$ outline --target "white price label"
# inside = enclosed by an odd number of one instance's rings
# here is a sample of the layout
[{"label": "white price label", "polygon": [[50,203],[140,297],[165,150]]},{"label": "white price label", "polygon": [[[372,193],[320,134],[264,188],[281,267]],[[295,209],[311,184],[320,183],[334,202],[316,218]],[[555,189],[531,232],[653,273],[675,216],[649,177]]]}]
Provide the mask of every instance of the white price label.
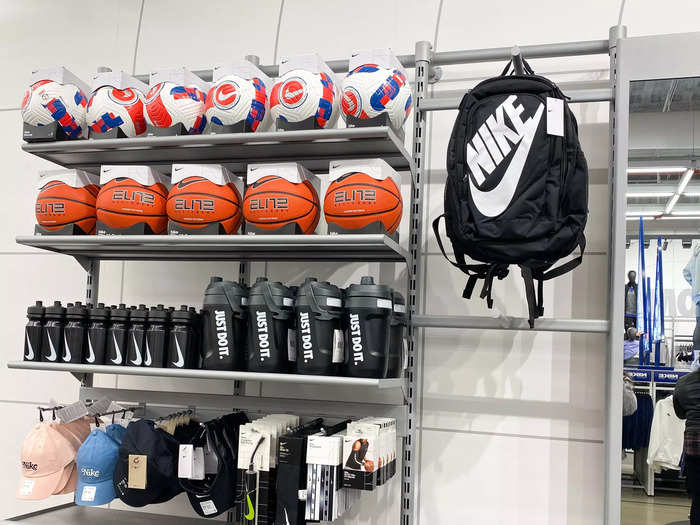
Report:
[{"label": "white price label", "polygon": [[24,496],[31,495],[34,487],[35,481],[31,479],[23,479],[19,492],[20,495]]},{"label": "white price label", "polygon": [[332,363],[344,363],[344,340],[343,331],[339,329],[335,329],[333,339],[333,346]]},{"label": "white price label", "polygon": [[205,515],[209,515],[214,514],[217,512],[217,508],[212,500],[208,500],[204,501],[201,501],[200,504],[202,511]]},{"label": "white price label", "polygon": [[551,135],[564,137],[564,102],[562,99],[547,97],[546,101],[547,105],[547,133]]},{"label": "white price label", "polygon": [[377,299],[377,307],[379,308],[388,309],[392,309],[392,301],[387,299]]},{"label": "white price label", "polygon": [[94,501],[96,492],[96,485],[87,485],[83,487],[81,495],[81,500],[85,502],[90,502]]}]

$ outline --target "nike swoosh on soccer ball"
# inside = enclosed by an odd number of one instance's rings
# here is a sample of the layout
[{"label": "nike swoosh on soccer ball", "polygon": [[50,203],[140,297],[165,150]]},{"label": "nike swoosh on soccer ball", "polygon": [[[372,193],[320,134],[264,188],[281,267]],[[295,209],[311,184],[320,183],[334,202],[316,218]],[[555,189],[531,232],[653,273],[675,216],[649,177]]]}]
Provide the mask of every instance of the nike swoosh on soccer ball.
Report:
[{"label": "nike swoosh on soccer ball", "polygon": [[468,177],[472,200],[479,212],[488,217],[498,216],[506,210],[511,202],[517,188],[523,169],[531,148],[533,139],[544,111],[544,105],[540,104],[536,112],[525,124],[525,131],[505,173],[498,185],[489,191],[483,191],[476,187],[471,177]]}]

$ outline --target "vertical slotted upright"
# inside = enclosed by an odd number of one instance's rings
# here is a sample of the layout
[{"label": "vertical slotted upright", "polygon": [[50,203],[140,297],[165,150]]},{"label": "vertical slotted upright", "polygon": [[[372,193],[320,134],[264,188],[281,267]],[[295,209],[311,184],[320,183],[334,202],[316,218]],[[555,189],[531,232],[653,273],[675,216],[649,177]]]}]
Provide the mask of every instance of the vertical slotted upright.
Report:
[{"label": "vertical slotted upright", "polygon": [[431,42],[418,41],[415,48],[415,82],[413,152],[414,169],[412,176],[409,235],[408,294],[407,300],[409,320],[408,329],[408,366],[406,372],[407,388],[406,392],[408,415],[407,420],[408,428],[407,434],[404,438],[402,476],[401,525],[410,525],[414,523],[416,484],[416,473],[419,463],[417,440],[417,427],[419,423],[419,408],[420,398],[421,349],[412,320],[417,311],[419,300],[419,287],[422,263],[423,183],[426,141],[426,114],[421,107],[421,102],[426,97],[432,52]]}]

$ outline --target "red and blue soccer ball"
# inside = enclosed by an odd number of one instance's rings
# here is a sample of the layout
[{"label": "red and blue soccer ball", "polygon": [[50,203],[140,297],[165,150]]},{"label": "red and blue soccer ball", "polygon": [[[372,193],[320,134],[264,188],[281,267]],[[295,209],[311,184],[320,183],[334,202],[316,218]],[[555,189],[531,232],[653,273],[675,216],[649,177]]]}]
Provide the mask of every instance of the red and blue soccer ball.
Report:
[{"label": "red and blue soccer ball", "polygon": [[84,93],[77,87],[71,84],[63,84],[50,80],[40,80],[32,85],[25,93],[21,106],[21,113],[24,122],[34,126],[45,126],[56,121],[69,138],[81,138],[86,136],[86,113],[87,99]]},{"label": "red and blue soccer ball", "polygon": [[332,127],[338,119],[338,102],[339,96],[336,85],[331,77],[325,73],[314,73],[304,70],[297,69],[288,72],[275,82],[270,95],[270,111],[273,117],[287,122],[300,122],[314,117],[316,126],[320,128]]},{"label": "red and blue soccer ball", "polygon": [[233,125],[244,122],[245,131],[260,131],[266,128],[269,122],[268,101],[265,85],[261,79],[255,77],[249,80],[234,74],[221,78],[209,91],[206,98],[205,111],[206,120],[211,124],[226,125]]},{"label": "red and blue soccer ball", "polygon": [[399,129],[403,126],[412,108],[412,102],[411,89],[403,72],[397,69],[389,69],[373,64],[364,64],[350,71],[343,81],[342,86],[343,95],[342,102],[342,109],[343,117],[347,122],[347,115],[360,119],[367,119],[376,117],[383,113],[387,114],[392,128]]},{"label": "red and blue soccer ball", "polygon": [[140,91],[130,88],[122,90],[109,86],[103,86],[96,90],[90,98],[87,108],[87,122],[93,133],[104,133],[114,128],[120,128],[127,137],[134,137],[143,134],[146,130],[146,123],[144,113],[144,102],[145,96]]},{"label": "red and blue soccer ball", "polygon": [[147,123],[159,128],[167,128],[181,123],[189,134],[201,134],[206,126],[205,105],[206,95],[199,88],[192,86],[184,86],[169,82],[162,82],[152,87],[146,95],[145,108],[145,117]]}]

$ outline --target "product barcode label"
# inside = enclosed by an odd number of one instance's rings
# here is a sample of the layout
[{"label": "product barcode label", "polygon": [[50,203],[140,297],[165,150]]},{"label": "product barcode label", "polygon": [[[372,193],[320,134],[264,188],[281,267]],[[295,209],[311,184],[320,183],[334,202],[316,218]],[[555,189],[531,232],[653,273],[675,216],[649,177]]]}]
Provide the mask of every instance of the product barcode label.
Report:
[{"label": "product barcode label", "polygon": [[288,329],[288,335],[287,339],[288,345],[288,360],[294,362],[296,361],[296,356],[297,352],[296,345],[296,331],[292,329]]},{"label": "product barcode label", "polygon": [[338,307],[342,307],[342,300],[338,298],[331,297],[327,297],[327,305],[329,306]]},{"label": "product barcode label", "polygon": [[204,501],[201,501],[200,504],[202,511],[205,515],[209,515],[213,514],[217,512],[217,508],[212,500],[208,500]]},{"label": "product barcode label", "polygon": [[379,308],[388,309],[392,309],[392,301],[387,299],[377,299],[377,307]]},{"label": "product barcode label", "polygon": [[332,363],[340,363],[344,362],[344,339],[342,330],[338,329],[334,329]]},{"label": "product barcode label", "polygon": [[293,306],[294,301],[292,300],[294,299],[285,297],[284,299],[283,297],[283,305],[286,306]]},{"label": "product barcode label", "polygon": [[[106,398],[102,398],[97,401],[93,402],[87,409],[88,411],[88,415],[93,416],[103,413],[108,412],[112,410],[112,401]],[[116,406],[115,410],[121,409],[121,407],[115,403],[113,404]]]},{"label": "product barcode label", "polygon": [[406,311],[406,306],[403,304],[396,303],[395,305],[394,303],[394,311],[398,313],[405,313]]},{"label": "product barcode label", "polygon": [[64,423],[68,423],[76,420],[80,418],[88,415],[88,410],[83,401],[79,401],[60,409],[56,411],[56,414],[60,420]]},{"label": "product barcode label", "polygon": [[94,501],[96,492],[96,485],[87,485],[83,487],[80,499],[84,502],[90,502]]}]

